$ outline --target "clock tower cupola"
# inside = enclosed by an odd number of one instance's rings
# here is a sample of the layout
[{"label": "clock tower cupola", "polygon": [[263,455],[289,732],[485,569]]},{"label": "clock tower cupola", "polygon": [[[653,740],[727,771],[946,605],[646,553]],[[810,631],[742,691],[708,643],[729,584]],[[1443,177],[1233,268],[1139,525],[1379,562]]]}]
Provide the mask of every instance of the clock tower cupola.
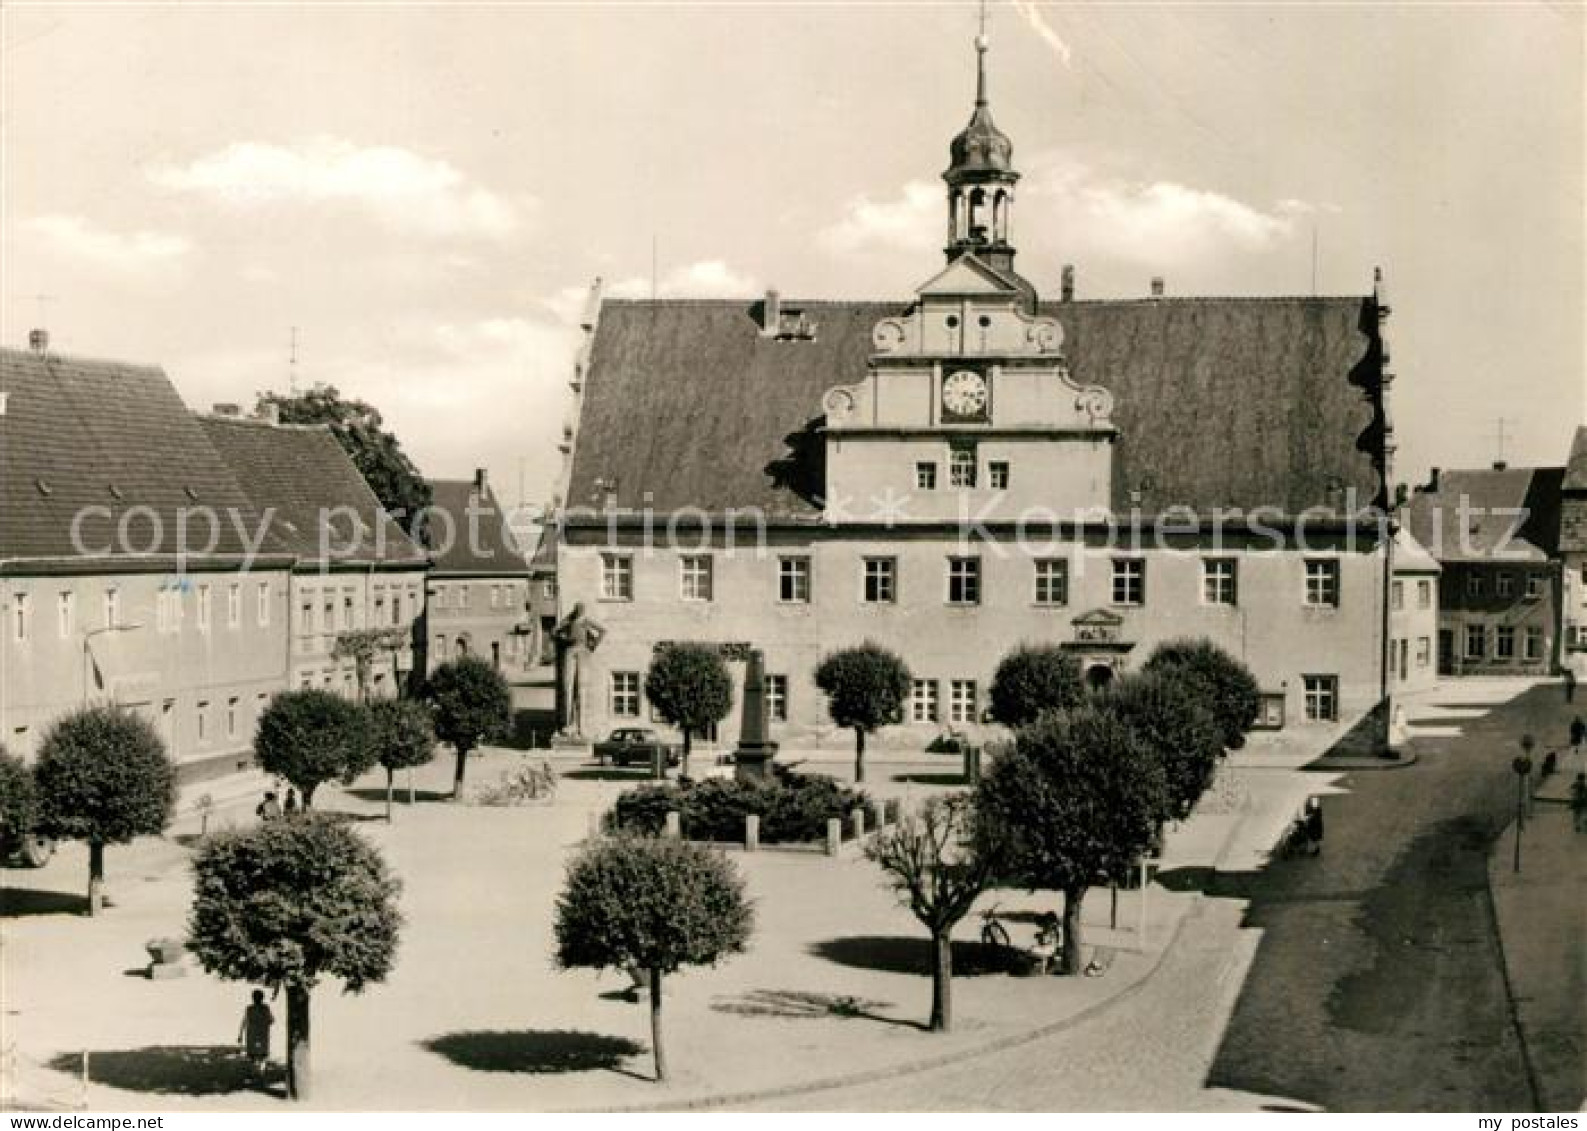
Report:
[{"label": "clock tower cupola", "polygon": [[1012,142],[993,122],[987,94],[987,53],[990,44],[983,28],[974,43],[977,55],[977,82],[975,106],[969,124],[950,142],[950,166],[942,175],[947,185],[948,207],[948,238],[945,252],[950,263],[970,253],[996,270],[1012,275],[1014,250],[1010,242],[1011,213],[1018,173],[1012,166]]}]

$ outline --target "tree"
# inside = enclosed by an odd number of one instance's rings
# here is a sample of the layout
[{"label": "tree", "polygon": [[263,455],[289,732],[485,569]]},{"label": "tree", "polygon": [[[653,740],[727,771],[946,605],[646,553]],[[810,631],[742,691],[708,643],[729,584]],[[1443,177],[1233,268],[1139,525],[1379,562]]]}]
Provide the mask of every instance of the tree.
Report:
[{"label": "tree", "polygon": [[367,700],[371,674],[376,659],[382,656],[395,656],[407,644],[409,632],[401,626],[352,630],[338,634],[332,649],[333,659],[353,659],[360,702]]},{"label": "tree", "polygon": [[1057,646],[1022,644],[1000,660],[989,690],[990,707],[993,718],[1007,727],[1018,728],[1028,724],[1047,712],[1068,710],[1082,701],[1084,690],[1078,658]]},{"label": "tree", "polygon": [[899,656],[868,640],[862,645],[830,653],[821,661],[814,674],[816,686],[828,697],[829,714],[835,725],[854,730],[856,747],[855,782],[864,782],[864,759],[866,736],[883,726],[900,722],[903,716],[903,706],[911,691],[912,674]]},{"label": "tree", "polygon": [[45,735],[33,773],[40,806],[39,830],[46,835],[87,841],[89,852],[88,915],[97,915],[103,902],[104,850],[107,845],[127,843],[137,836],[159,834],[172,820],[176,799],[176,770],[151,723],[121,706],[96,706],[73,711],[56,722]]},{"label": "tree", "polygon": [[564,968],[589,967],[647,971],[656,1080],[666,1080],[667,1070],[662,1031],[663,977],[687,965],[714,965],[726,956],[744,951],[753,927],[753,911],[736,868],[722,854],[690,842],[667,838],[619,836],[592,842],[569,863],[565,887],[556,904],[555,933],[558,963]]},{"label": "tree", "polygon": [[195,893],[189,921],[189,946],[205,971],[225,979],[262,985],[287,995],[287,1085],[289,1097],[302,1100],[309,1095],[310,994],[322,977],[341,979],[350,993],[384,980],[392,967],[401,919],[395,900],[401,888],[374,847],[337,820],[318,814],[305,814],[297,820],[268,822],[246,831],[221,831],[203,842],[194,861]]},{"label": "tree", "polygon": [[1246,666],[1207,639],[1181,639],[1165,642],[1155,650],[1144,666],[1144,670],[1154,672],[1172,671],[1196,685],[1222,731],[1222,746],[1228,749],[1239,749],[1244,745],[1245,736],[1258,717],[1261,701],[1259,685]]},{"label": "tree", "polygon": [[1208,707],[1199,685],[1185,682],[1177,668],[1129,674],[1116,682],[1102,697],[1099,704],[1141,735],[1156,751],[1164,767],[1169,808],[1164,817],[1176,820],[1187,815],[1211,783],[1223,751],[1223,733]]},{"label": "tree", "polygon": [[463,656],[442,665],[430,677],[425,693],[432,706],[436,734],[443,741],[453,746],[456,752],[453,798],[461,800],[468,754],[488,738],[504,733],[510,724],[512,707],[510,690],[504,678],[488,663],[474,656]]},{"label": "tree", "polygon": [[40,814],[37,791],[32,772],[22,760],[8,752],[0,744],[0,852],[8,852],[14,847],[21,847],[38,824]]},{"label": "tree", "polygon": [[277,693],[259,719],[255,739],[255,753],[258,764],[266,771],[287,780],[298,789],[305,809],[311,806],[315,790],[326,781],[339,779],[347,784],[374,765],[376,751],[372,743],[368,717],[356,704],[331,692],[312,688]]},{"label": "tree", "polygon": [[1162,762],[1144,738],[1111,713],[1093,704],[1084,704],[1067,713],[1046,715],[1019,731],[983,777],[975,796],[979,814],[1007,845],[1006,878],[1032,888],[1054,888],[1064,893],[1063,972],[1076,973],[1081,962],[1081,904],[1088,889],[1099,880],[1120,880],[1154,842],[1168,799]]},{"label": "tree", "polygon": [[365,401],[343,398],[335,387],[319,384],[305,391],[289,394],[262,391],[255,400],[258,408],[276,405],[283,423],[327,426],[359,471],[383,508],[398,519],[405,531],[414,532],[415,523],[432,501],[431,489],[392,433],[384,429],[381,413]]},{"label": "tree", "polygon": [[929,799],[920,813],[884,830],[865,845],[865,855],[882,869],[893,889],[931,935],[933,955],[933,992],[929,1029],[944,1032],[951,1027],[952,931],[969,911],[978,897],[995,882],[998,851],[978,822],[969,794],[957,794]]},{"label": "tree", "polygon": [[403,699],[380,699],[366,704],[371,740],[378,763],[386,770],[386,820],[391,821],[394,778],[396,770],[427,764],[433,757],[436,738],[429,711],[421,703]]},{"label": "tree", "polygon": [[646,677],[645,692],[654,710],[667,722],[681,731],[683,736],[682,773],[687,777],[693,736],[726,718],[732,707],[732,680],[718,649],[694,642],[665,645],[657,650]]}]

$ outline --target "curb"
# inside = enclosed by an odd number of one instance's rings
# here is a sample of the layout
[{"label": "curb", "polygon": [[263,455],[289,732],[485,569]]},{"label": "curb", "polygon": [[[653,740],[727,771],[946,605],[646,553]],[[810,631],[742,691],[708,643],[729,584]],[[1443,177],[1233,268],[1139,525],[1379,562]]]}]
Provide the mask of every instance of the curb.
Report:
[{"label": "curb", "polygon": [[1517,822],[1510,821],[1489,846],[1484,888],[1489,924],[1500,957],[1499,968],[1504,989],[1507,1010],[1520,1052],[1534,1111],[1542,1112],[1550,1110],[1543,1105],[1544,1095],[1534,1062],[1526,1031],[1521,1019],[1520,1010],[1510,972],[1510,958],[1506,946],[1494,891],[1493,875],[1499,852],[1507,834],[1511,834]]}]

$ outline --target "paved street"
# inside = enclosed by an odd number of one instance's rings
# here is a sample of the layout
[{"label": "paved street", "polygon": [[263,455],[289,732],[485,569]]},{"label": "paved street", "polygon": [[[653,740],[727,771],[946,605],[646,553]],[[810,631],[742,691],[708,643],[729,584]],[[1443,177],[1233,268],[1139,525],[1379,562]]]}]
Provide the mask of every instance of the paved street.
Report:
[{"label": "paved street", "polygon": [[1411,716],[1441,718],[1416,745],[1419,762],[1403,769],[1316,775],[1319,793],[1326,793],[1327,849],[1319,859],[1276,862],[1261,873],[1227,876],[1191,919],[1165,965],[1140,991],[1082,1027],[960,1065],[873,1085],[777,1101],[778,1109],[1171,1109],[1320,1107],[1331,1110],[1524,1110],[1534,1106],[1527,1070],[1509,1010],[1486,882],[1487,850],[1514,809],[1513,779],[1508,767],[1519,734],[1531,728],[1545,745],[1562,742],[1568,718],[1555,686],[1537,687],[1490,711],[1523,685],[1475,680],[1450,688]]}]

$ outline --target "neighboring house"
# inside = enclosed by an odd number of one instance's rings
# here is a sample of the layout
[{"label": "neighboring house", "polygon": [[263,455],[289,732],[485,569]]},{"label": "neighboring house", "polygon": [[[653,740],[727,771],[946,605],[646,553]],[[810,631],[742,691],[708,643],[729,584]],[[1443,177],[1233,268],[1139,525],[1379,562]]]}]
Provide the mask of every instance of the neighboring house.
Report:
[{"label": "neighboring house", "polygon": [[[990,120],[983,74],[971,123],[952,141],[946,181],[947,262],[909,297],[897,301],[667,300],[592,302],[575,378],[576,422],[565,431],[556,579],[567,647],[566,727],[587,736],[651,718],[642,683],[655,646],[670,640],[714,641],[731,660],[763,650],[773,736],[785,742],[847,742],[833,730],[811,675],[825,651],[873,639],[902,654],[915,676],[905,719],[888,740],[919,744],[945,729],[978,726],[998,659],[1023,641],[1058,643],[1075,654],[1093,687],[1140,665],[1163,640],[1205,635],[1248,663],[1264,691],[1264,726],[1342,726],[1376,706],[1387,688],[1388,561],[1375,526],[1345,516],[1382,500],[1390,448],[1380,293],[1328,298],[1167,298],[1075,302],[1068,271],[1058,301],[1046,300],[1014,269],[1012,145]],[[1150,528],[1166,518],[1172,546],[1151,544]],[[737,705],[721,736],[737,736]]]},{"label": "neighboring house", "polygon": [[85,703],[112,701],[131,708],[154,723],[186,781],[230,773],[249,764],[255,724],[268,699],[286,684],[291,549],[263,525],[257,508],[160,368],[63,356],[49,351],[45,336],[36,331],[34,350],[0,350],[0,593],[4,620],[0,659],[0,743],[29,759],[52,722]]},{"label": "neighboring house", "polygon": [[1559,535],[1562,468],[1513,468],[1500,463],[1489,469],[1434,471],[1431,482],[1415,491],[1406,509],[1408,529],[1440,563],[1438,666],[1443,674],[1550,674],[1557,668],[1560,597]]},{"label": "neighboring house", "polygon": [[1579,679],[1587,679],[1587,425],[1576,429],[1561,486],[1559,550],[1562,576],[1561,608],[1562,618],[1562,663],[1570,668]]},{"label": "neighboring house", "polygon": [[431,553],[425,617],[428,671],[460,655],[478,655],[509,676],[524,672],[535,659],[534,626],[529,613],[529,573],[524,554],[517,546],[483,468],[470,480],[431,480],[432,498],[425,526],[425,538]]},{"label": "neighboring house", "polygon": [[1401,529],[1394,540],[1390,606],[1390,637],[1389,666],[1392,693],[1425,691],[1436,684],[1438,674],[1436,649],[1439,626],[1438,586],[1441,569],[1437,561],[1414,538],[1409,531]]},{"label": "neighboring house", "polygon": [[281,425],[273,415],[246,419],[225,405],[220,412],[197,418],[210,442],[246,490],[255,509],[272,517],[271,533],[296,556],[291,575],[289,687],[321,687],[355,698],[360,692],[354,660],[336,654],[337,639],[358,629],[391,629],[400,646],[372,663],[364,693],[379,697],[400,694],[414,666],[413,630],[422,615],[427,556],[385,511],[333,434],[326,427]]}]

